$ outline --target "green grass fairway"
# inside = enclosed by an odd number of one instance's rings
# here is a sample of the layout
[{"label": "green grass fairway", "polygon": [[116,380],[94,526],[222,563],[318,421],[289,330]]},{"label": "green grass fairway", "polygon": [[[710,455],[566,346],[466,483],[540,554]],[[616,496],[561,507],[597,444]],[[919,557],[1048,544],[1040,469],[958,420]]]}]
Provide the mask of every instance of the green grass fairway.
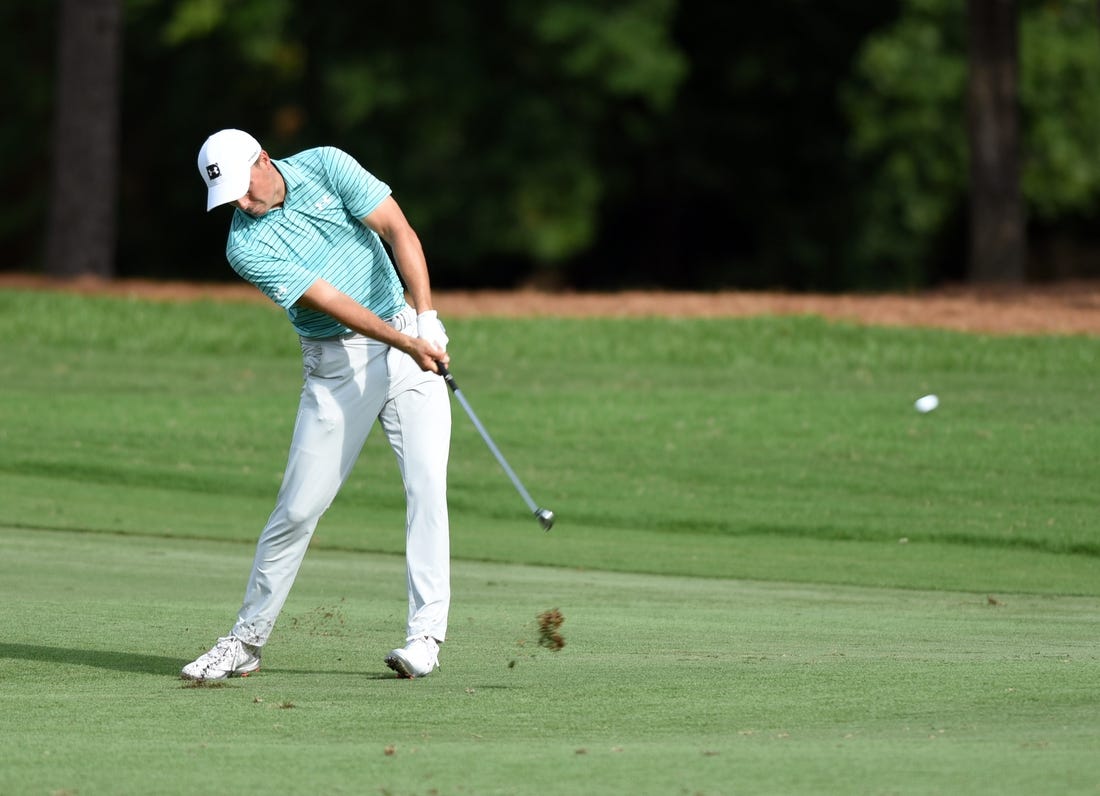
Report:
[{"label": "green grass fairway", "polygon": [[[420,681],[397,681],[381,662],[404,628],[403,498],[392,456],[377,433],[319,530],[257,676],[216,687],[189,688],[177,671],[229,629],[244,588],[256,536],[270,511],[285,459],[301,376],[296,341],[280,311],[259,304],[175,304],[0,290],[0,795],[231,792],[385,794],[1096,794],[1100,791],[1100,561],[1096,489],[1100,461],[1100,338],[998,337],[924,330],[873,329],[815,319],[447,319],[453,372],[508,459],[558,524],[543,534],[457,404],[450,470],[455,599],[442,670]],[[564,651],[538,648],[535,615],[556,606],[566,615]],[[934,391],[943,403],[929,415],[915,413],[913,400]]]},{"label": "green grass fairway", "polygon": [[[251,553],[246,545],[9,529],[0,536],[0,593],[6,607],[0,656],[2,793],[197,793],[211,788],[279,793],[504,794],[650,793],[1092,793],[1100,783],[1100,730],[1097,726],[1095,600],[1085,598],[1012,596],[991,605],[986,595],[608,573],[464,561],[456,563],[454,635],[440,671],[421,681],[398,681],[380,662],[400,626],[404,562],[397,556],[316,551],[308,558],[260,674],[219,687],[194,688],[173,677],[185,658],[204,649],[235,599]],[[536,646],[535,615],[552,605],[563,611],[566,648],[554,654]]]}]

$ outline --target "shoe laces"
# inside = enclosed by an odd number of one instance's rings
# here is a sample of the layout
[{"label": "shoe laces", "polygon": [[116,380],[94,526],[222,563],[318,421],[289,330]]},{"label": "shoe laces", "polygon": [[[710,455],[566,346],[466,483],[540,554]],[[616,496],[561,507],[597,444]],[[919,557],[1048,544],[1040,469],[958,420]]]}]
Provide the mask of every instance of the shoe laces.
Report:
[{"label": "shoe laces", "polygon": [[238,651],[236,644],[239,644],[239,640],[232,636],[219,638],[213,649],[209,653],[211,657],[222,658],[233,656],[235,657]]},{"label": "shoe laces", "polygon": [[209,655],[221,662],[227,662],[234,667],[249,657],[256,657],[254,653],[238,638],[234,636],[221,637]]}]

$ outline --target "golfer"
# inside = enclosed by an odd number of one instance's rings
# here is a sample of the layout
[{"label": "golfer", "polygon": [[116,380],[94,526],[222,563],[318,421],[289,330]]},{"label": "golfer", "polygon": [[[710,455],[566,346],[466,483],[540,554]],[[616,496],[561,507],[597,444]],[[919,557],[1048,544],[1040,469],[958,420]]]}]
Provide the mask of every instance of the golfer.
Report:
[{"label": "golfer", "polygon": [[385,663],[401,677],[421,677],[438,667],[439,645],[445,640],[450,599],[449,536],[446,484],[451,424],[449,397],[435,362],[448,363],[447,335],[432,306],[429,274],[420,241],[387,187],[344,151],[322,146],[276,161],[246,132],[227,128],[209,137],[200,150],[197,167],[208,189],[207,210],[226,204],[234,206],[226,253],[233,269],[285,310],[302,342],[304,381],[286,468],[274,510],[259,538],[252,568],[235,626],[212,649],[181,669],[183,679],[212,680],[248,675],[260,668],[261,654],[282,609],[319,520],[347,479],[376,418],[394,451],[405,488],[407,507],[406,546],[408,605],[406,644],[385,656]]}]

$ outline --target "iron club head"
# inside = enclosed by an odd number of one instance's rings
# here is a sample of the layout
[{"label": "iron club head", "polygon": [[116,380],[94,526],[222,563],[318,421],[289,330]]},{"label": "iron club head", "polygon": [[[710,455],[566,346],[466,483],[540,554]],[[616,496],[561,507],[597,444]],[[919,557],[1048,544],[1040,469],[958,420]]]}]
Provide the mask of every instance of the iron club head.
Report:
[{"label": "iron club head", "polygon": [[541,525],[545,531],[549,531],[552,527],[555,519],[553,511],[544,508],[540,508],[535,511],[535,515]]}]

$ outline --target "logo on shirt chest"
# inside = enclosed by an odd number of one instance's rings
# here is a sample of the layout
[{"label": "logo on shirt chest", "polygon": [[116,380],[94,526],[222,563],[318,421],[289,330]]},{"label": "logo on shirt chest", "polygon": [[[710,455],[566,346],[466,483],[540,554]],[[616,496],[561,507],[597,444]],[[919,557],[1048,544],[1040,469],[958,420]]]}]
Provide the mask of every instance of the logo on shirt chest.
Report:
[{"label": "logo on shirt chest", "polygon": [[319,211],[326,209],[333,201],[333,197],[327,194],[325,194],[321,200],[315,203],[314,207]]}]

